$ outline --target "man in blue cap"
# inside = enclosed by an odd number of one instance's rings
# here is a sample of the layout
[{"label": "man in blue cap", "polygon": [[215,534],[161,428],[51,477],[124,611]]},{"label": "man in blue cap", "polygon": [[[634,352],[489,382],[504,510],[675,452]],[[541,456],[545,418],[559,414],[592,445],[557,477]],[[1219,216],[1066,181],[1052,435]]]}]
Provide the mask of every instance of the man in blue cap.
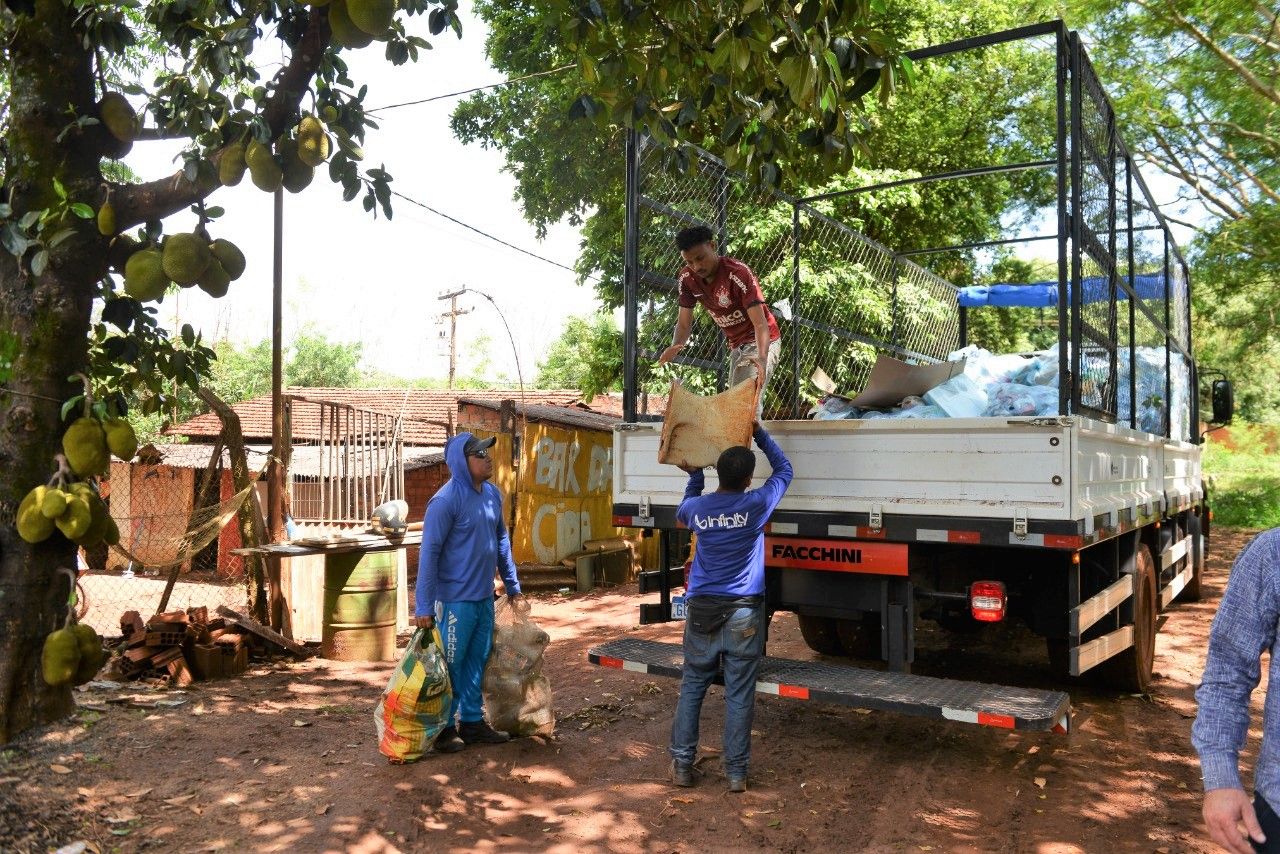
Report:
[{"label": "man in blue cap", "polygon": [[493,729],[484,718],[482,691],[483,673],[491,650],[494,626],[494,573],[499,571],[513,607],[526,607],[521,593],[504,518],[502,494],[490,481],[494,468],[491,450],[497,438],[480,439],[465,431],[447,441],[445,455],[452,478],[429,500],[425,516],[415,595],[415,625],[430,630],[439,619],[454,697],[448,724],[434,743],[438,752],[453,753],[470,744],[494,744],[509,741],[508,734]]}]

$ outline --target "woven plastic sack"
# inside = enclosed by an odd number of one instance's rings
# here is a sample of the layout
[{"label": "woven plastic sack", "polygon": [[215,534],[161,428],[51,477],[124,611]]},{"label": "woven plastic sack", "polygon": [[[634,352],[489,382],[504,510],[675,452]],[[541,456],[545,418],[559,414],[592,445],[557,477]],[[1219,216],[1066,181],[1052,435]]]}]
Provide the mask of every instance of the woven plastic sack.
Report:
[{"label": "woven plastic sack", "polygon": [[413,635],[403,656],[393,672],[375,710],[374,716],[379,750],[389,761],[396,764],[416,761],[430,749],[440,731],[446,726],[452,702],[452,694],[442,641],[438,628],[428,631],[419,628]]},{"label": "woven plastic sack", "polygon": [[493,647],[484,675],[483,692],[490,723],[496,729],[508,732],[512,736],[552,735],[555,724],[550,683],[542,671],[544,653],[550,637],[528,618],[528,608],[515,608],[504,595],[495,603],[495,625]]}]

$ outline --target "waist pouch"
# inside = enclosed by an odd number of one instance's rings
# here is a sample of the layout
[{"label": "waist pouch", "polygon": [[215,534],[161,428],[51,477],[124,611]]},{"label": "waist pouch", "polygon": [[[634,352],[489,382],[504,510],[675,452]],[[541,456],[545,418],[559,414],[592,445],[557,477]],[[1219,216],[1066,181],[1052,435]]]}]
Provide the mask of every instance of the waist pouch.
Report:
[{"label": "waist pouch", "polygon": [[763,603],[763,597],[759,595],[740,597],[732,597],[709,595],[692,597],[687,602],[687,622],[694,631],[701,634],[711,634],[716,632],[726,623],[736,610],[746,607],[757,607]]}]

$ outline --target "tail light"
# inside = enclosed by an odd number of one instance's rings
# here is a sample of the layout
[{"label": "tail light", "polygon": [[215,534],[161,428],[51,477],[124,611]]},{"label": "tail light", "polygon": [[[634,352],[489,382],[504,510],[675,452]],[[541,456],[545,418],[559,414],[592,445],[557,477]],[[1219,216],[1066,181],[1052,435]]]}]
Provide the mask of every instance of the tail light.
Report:
[{"label": "tail light", "polygon": [[997,622],[1005,619],[1007,607],[1007,598],[1005,584],[995,581],[979,581],[973,583],[970,588],[970,603],[972,617],[976,620],[984,622]]}]

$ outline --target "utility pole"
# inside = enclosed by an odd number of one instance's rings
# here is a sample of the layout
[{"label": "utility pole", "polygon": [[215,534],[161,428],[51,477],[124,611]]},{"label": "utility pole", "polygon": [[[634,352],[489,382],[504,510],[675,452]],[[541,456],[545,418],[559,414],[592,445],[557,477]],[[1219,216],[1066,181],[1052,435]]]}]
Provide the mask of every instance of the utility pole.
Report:
[{"label": "utility pole", "polygon": [[448,319],[450,324],[449,341],[449,358],[448,389],[453,390],[456,368],[456,327],[457,317],[472,312],[475,308],[459,309],[457,305],[457,298],[468,290],[464,286],[458,289],[441,294],[437,299],[442,301],[448,299],[450,303],[450,310],[439,315],[441,320]]}]

